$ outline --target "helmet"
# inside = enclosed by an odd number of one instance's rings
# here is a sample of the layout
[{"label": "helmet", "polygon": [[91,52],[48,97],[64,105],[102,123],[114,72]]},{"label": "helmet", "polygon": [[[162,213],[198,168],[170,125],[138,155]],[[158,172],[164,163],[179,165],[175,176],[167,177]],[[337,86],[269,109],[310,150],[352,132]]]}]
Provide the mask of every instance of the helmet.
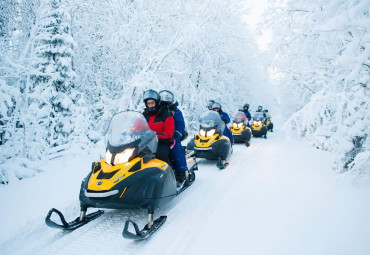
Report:
[{"label": "helmet", "polygon": [[174,103],[174,96],[172,92],[168,90],[161,90],[159,93],[161,102],[164,102],[172,104]]},{"label": "helmet", "polygon": [[264,108],[260,105],[259,107],[258,105],[258,111],[262,111],[263,109]]},{"label": "helmet", "polygon": [[214,102],[212,106],[212,109],[221,109],[221,104],[217,102]]},{"label": "helmet", "polygon": [[[145,104],[147,110],[150,114],[154,114],[158,112],[159,108],[160,97],[158,93],[156,91],[152,90],[148,90],[144,93],[143,98],[143,100]],[[148,107],[147,105],[147,101],[151,99],[154,100],[156,102],[155,106],[151,107]]]},{"label": "helmet", "polygon": [[208,100],[207,104],[206,105],[207,108],[210,109],[211,109],[213,104],[214,104],[215,101],[213,100]]},{"label": "helmet", "polygon": [[264,112],[268,112],[268,109],[265,109]]},{"label": "helmet", "polygon": [[144,103],[146,103],[146,101],[150,99],[154,100],[158,105],[159,99],[160,101],[160,97],[159,95],[156,91],[152,90],[148,90],[144,93],[143,98]]},{"label": "helmet", "polygon": [[249,110],[249,104],[247,103],[245,104],[244,104],[243,108],[248,107]]}]

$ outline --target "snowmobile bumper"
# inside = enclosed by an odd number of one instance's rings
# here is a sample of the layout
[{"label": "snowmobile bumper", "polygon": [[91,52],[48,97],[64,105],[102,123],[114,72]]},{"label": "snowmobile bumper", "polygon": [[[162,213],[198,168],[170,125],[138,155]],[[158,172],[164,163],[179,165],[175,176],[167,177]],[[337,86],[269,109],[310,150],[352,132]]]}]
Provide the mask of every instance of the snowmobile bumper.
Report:
[{"label": "snowmobile bumper", "polygon": [[252,133],[254,137],[259,137],[263,136],[267,134],[267,126],[264,126],[260,129],[252,129]]},{"label": "snowmobile bumper", "polygon": [[242,143],[249,142],[251,139],[252,133],[250,129],[248,128],[244,130],[239,134],[235,134],[233,133],[234,142],[237,143]]}]

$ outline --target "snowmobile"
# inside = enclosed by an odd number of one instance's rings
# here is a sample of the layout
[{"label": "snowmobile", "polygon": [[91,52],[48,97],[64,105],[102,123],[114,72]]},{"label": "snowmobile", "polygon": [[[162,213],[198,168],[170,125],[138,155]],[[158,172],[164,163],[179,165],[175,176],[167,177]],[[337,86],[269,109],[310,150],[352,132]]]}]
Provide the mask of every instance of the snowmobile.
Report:
[{"label": "snowmobile", "polygon": [[266,119],[265,123],[267,127],[268,131],[274,132],[273,131],[273,124],[271,120],[271,115],[268,111],[268,109],[265,109],[264,111],[264,115]]},{"label": "snowmobile", "polygon": [[[160,228],[166,220],[166,215],[154,220],[154,210],[169,202],[194,182],[195,178],[194,170],[197,170],[197,165],[192,153],[188,152],[187,160],[189,175],[185,184],[178,190],[174,172],[168,163],[155,158],[158,140],[155,132],[150,129],[147,122],[142,114],[137,112],[128,111],[118,113],[112,117],[108,130],[105,136],[106,146],[105,158],[93,163],[91,171],[82,182],[79,197],[81,210],[80,216],[73,221],[67,223],[62,213],[54,208],[49,211],[45,220],[46,224],[50,227],[66,230],[73,230],[82,226],[102,215],[105,211],[101,210],[90,214],[86,214],[88,208],[133,209],[148,209],[148,223],[141,231],[136,223],[127,219],[122,234],[124,238],[140,240],[148,238]],[[52,213],[58,214],[62,225],[50,220]],[[132,233],[128,229],[131,223],[137,233]]]},{"label": "snowmobile", "polygon": [[268,131],[273,132],[273,123],[272,123],[270,118],[266,118],[266,124]]},{"label": "snowmobile", "polygon": [[264,119],[263,113],[259,112],[255,112],[257,113],[253,116],[251,125],[252,131],[252,133],[254,137],[261,137],[263,136],[266,140],[267,136],[267,127],[264,122],[265,122],[265,117]]},{"label": "snowmobile", "polygon": [[234,141],[236,143],[245,143],[246,146],[249,147],[252,134],[252,133],[251,129],[247,126],[248,122],[248,120],[246,116],[243,112],[239,112],[234,115],[232,126],[231,125],[230,129],[233,135]]},{"label": "snowmobile", "polygon": [[226,136],[222,135],[225,125],[220,116],[217,112],[213,111],[207,111],[201,114],[200,121],[200,126],[199,133],[194,136],[187,144],[187,149],[193,151],[196,158],[204,158],[210,160],[218,160],[217,165],[218,169],[223,169],[227,166],[229,158],[232,152],[230,140]]}]

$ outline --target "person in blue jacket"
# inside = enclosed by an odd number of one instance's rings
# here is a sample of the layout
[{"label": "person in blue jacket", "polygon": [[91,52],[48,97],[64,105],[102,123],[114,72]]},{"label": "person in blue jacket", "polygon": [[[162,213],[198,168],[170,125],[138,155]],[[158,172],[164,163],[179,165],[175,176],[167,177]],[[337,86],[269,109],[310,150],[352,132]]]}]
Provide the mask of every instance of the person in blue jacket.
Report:
[{"label": "person in blue jacket", "polygon": [[249,105],[247,102],[245,105],[244,103],[243,110],[244,113],[248,119],[248,125],[246,126],[250,127],[249,121],[250,122],[252,118],[250,113],[249,110]]},{"label": "person in blue jacket", "polygon": [[183,136],[185,132],[185,121],[183,117],[182,113],[178,108],[178,103],[174,100],[174,96],[172,92],[168,90],[163,90],[159,92],[161,100],[161,105],[167,109],[169,113],[173,116],[175,124],[175,130],[173,138],[174,140],[173,142],[174,144],[170,152],[170,156],[173,160],[175,169],[177,182],[181,185],[186,181],[188,176],[187,167],[184,148],[182,147],[181,142]]},{"label": "person in blue jacket", "polygon": [[227,126],[228,123],[230,123],[230,119],[227,113],[221,110],[221,104],[217,102],[214,102],[213,106],[212,104],[212,109],[220,114],[221,119],[225,122],[225,128],[223,134],[229,138],[231,144],[233,145],[234,143],[234,141],[232,133],[228,127]]}]

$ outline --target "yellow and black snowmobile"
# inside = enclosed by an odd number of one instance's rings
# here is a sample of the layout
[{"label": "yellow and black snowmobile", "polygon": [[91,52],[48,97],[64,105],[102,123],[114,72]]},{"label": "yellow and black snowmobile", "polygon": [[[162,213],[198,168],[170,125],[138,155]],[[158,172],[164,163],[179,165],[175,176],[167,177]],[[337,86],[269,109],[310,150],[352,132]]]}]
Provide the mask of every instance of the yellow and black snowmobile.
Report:
[{"label": "yellow and black snowmobile", "polygon": [[[155,220],[153,218],[155,209],[167,203],[192,184],[195,179],[194,171],[197,167],[195,159],[190,155],[187,159],[189,174],[186,184],[178,190],[174,173],[170,165],[165,162],[155,158],[158,140],[155,132],[150,129],[147,122],[141,113],[128,111],[118,113],[112,117],[105,137],[106,145],[106,151],[105,158],[92,164],[92,170],[82,182],[79,197],[81,209],[80,217],[71,222],[67,223],[62,213],[53,208],[49,212],[45,220],[48,226],[65,230],[73,230],[84,225],[103,214],[102,210],[86,215],[87,208],[101,208],[122,209],[135,208],[148,210],[149,222],[141,231],[136,224],[128,218],[122,234],[124,238],[135,239],[145,239],[151,236],[166,221],[166,216],[162,216]],[[58,224],[50,219],[53,212],[59,215],[62,225]],[[133,224],[136,234],[128,232],[129,223]]]},{"label": "yellow and black snowmobile", "polygon": [[234,143],[245,143],[246,146],[249,147],[252,134],[252,133],[251,129],[247,126],[248,122],[248,120],[246,116],[243,112],[239,112],[235,114],[232,125],[230,128],[231,131],[234,139]]},{"label": "yellow and black snowmobile", "polygon": [[210,160],[218,160],[217,165],[218,169],[223,169],[227,166],[229,158],[232,152],[231,144],[229,138],[223,135],[223,131],[225,127],[225,125],[220,116],[217,112],[213,111],[206,111],[201,115],[200,120],[200,126],[199,133],[195,135],[193,139],[188,142],[187,147],[188,150],[193,150],[195,158],[204,158]]},{"label": "yellow and black snowmobile", "polygon": [[265,121],[268,131],[273,132],[273,124],[271,120],[271,116],[268,111],[269,110],[265,109],[264,112],[266,120],[266,123]]},{"label": "yellow and black snowmobile", "polygon": [[265,117],[264,117],[262,112],[255,112],[257,113],[253,116],[251,125],[253,137],[264,137],[266,140],[267,136],[267,127],[264,122],[265,122]]}]

